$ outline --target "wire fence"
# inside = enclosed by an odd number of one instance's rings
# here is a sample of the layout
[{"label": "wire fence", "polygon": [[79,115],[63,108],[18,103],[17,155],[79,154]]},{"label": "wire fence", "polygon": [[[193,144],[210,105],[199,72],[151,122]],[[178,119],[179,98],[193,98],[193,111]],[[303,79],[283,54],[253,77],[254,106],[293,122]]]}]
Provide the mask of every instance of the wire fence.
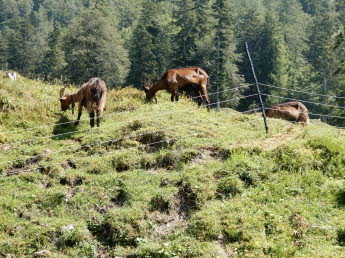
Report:
[{"label": "wire fence", "polygon": [[251,109],[253,110],[243,111],[245,112],[232,113],[224,115],[218,116],[215,118],[208,119],[202,120],[196,122],[184,124],[182,125],[165,128],[164,130],[162,129],[152,131],[123,137],[121,137],[100,142],[94,143],[93,144],[81,145],[77,147],[64,149],[53,152],[39,154],[37,155],[24,157],[24,158],[9,160],[0,162],[0,164],[4,164],[14,162],[23,161],[29,159],[35,159],[40,157],[59,153],[67,151],[76,151],[80,149],[87,148],[95,146],[97,146],[109,143],[119,142],[127,139],[134,138],[146,135],[148,135],[163,131],[166,131],[179,128],[193,125],[201,123],[213,121],[213,120],[221,118],[228,117],[236,116],[257,111],[259,109]]},{"label": "wire fence", "polygon": [[[33,138],[26,140],[18,141],[10,143],[1,144],[0,147],[11,146],[26,143],[28,143],[39,140],[51,138],[58,138],[62,136],[65,136],[78,133],[83,132],[94,130],[96,130],[99,128],[87,128],[89,129],[76,130],[58,134],[54,134],[46,136],[33,137]],[[154,119],[157,117],[164,117],[167,115],[169,115],[184,112],[192,110],[195,110],[195,108],[186,108],[188,109],[183,109],[181,110],[163,113],[162,114],[153,116],[151,113],[149,116],[144,117],[145,119],[149,118],[150,119]],[[225,100],[218,103],[227,103],[232,101],[235,100],[247,98],[259,95],[257,94],[253,94],[245,96],[233,98],[228,100]],[[112,123],[102,126],[103,128],[106,127],[118,125],[136,121],[139,119],[134,119],[130,121],[124,121]],[[217,102],[216,102],[205,105],[206,106],[211,106],[217,104]]]},{"label": "wire fence", "polygon": [[[127,150],[131,150],[150,146],[155,145],[169,141],[175,141],[185,139],[193,136],[197,136],[201,133],[198,132],[194,133],[184,136],[171,139],[166,139],[158,141],[152,143],[144,144],[138,146],[120,149],[108,152],[101,154],[96,154],[71,160],[53,163],[54,164],[44,165],[38,166],[34,168],[24,169],[18,169],[7,171],[7,175],[0,175],[0,177],[4,177],[12,175],[15,175],[19,173],[23,173],[31,171],[39,170],[45,168],[52,167],[56,165],[70,164],[72,162],[74,163],[78,161],[92,158],[97,157],[102,157]],[[261,118],[257,118],[259,119],[253,119],[251,120],[238,123],[227,126],[219,127],[216,129],[222,129],[250,123],[255,122],[261,120]]]},{"label": "wire fence", "polygon": [[311,92],[309,92],[298,90],[286,88],[281,87],[274,85],[259,83],[260,85],[265,86],[270,88],[274,88],[282,90],[290,91],[293,92],[306,94],[314,96],[325,97],[330,98],[341,99],[345,99],[345,97],[332,96],[328,95],[322,94]]},{"label": "wire fence", "polygon": [[[335,118],[345,119],[345,117],[337,116],[328,115],[312,113],[308,112],[298,111],[297,110],[291,111],[282,111],[281,109],[269,108],[265,108],[265,110],[272,110],[279,111],[283,113],[295,113],[311,115],[316,116]],[[345,127],[342,127],[331,125],[328,126],[339,129],[345,129]],[[300,123],[300,122],[296,120],[294,121],[286,121],[284,122],[291,123]]]},{"label": "wire fence", "polygon": [[[259,111],[262,108],[257,108],[249,110],[222,115],[209,119],[204,119],[199,121],[147,132],[120,137],[98,142],[71,147],[47,153],[45,153],[2,161],[0,163],[1,165],[24,161],[24,166],[32,166],[25,164],[26,162],[35,159],[64,152],[76,151],[87,148],[109,144],[117,143],[127,139],[139,137],[160,132],[165,132],[184,127],[212,121],[226,117],[242,115]],[[100,157],[122,151],[140,148],[158,144],[168,141],[184,139],[190,137],[196,136],[200,133],[195,133],[173,139],[167,139],[133,147],[119,149],[101,154],[96,154],[71,160],[45,165],[39,165],[27,169],[23,168],[19,168],[7,170],[6,175],[0,175],[1,177],[9,175],[15,175],[24,172],[31,171],[68,163],[95,157]],[[345,109],[345,107],[318,102],[305,100],[300,100],[271,94],[259,93],[232,98],[225,100],[207,104],[206,106],[211,106],[216,104],[227,103],[235,100],[239,100],[259,96],[259,95],[281,99],[289,100],[341,109]],[[158,114],[151,114],[147,116],[129,120],[119,121],[113,123],[105,124],[102,129],[112,126],[124,124],[128,124],[135,121],[148,119],[159,120],[169,115],[178,114],[192,110],[196,108],[186,108],[167,112],[162,112]],[[27,143],[49,138],[56,138],[77,133],[88,132],[99,128],[92,128],[90,129],[74,130],[62,133],[36,137],[30,139],[1,144],[0,147],[10,146],[12,147],[20,144]],[[23,131],[31,131],[37,129],[53,126],[60,126],[74,123],[74,121],[68,121],[68,122],[44,125],[36,127],[14,130],[5,131],[0,133],[15,133]],[[146,110],[148,108],[141,108],[134,110],[110,113],[102,116],[105,117],[130,113]],[[345,117],[329,114],[323,114],[307,112],[308,115],[333,118],[344,119]],[[212,93],[208,95],[211,95],[247,88],[256,84],[250,84],[248,85]],[[329,96],[321,94],[287,89],[294,92],[303,93],[307,93],[311,95],[335,98],[339,98],[336,96]],[[229,126],[218,127],[218,129],[230,127],[262,120],[262,118],[233,124]],[[260,82],[260,85],[277,88],[285,90],[284,88],[272,85],[262,84]],[[185,101],[192,100],[200,96],[183,99],[180,101]],[[265,110],[278,110],[280,109],[268,108],[264,108]],[[293,123],[297,123],[297,121],[289,121]],[[344,127],[336,127],[342,129]],[[306,112],[298,112],[302,113]]]},{"label": "wire fence", "polygon": [[[76,121],[67,121],[69,122],[53,123],[34,127],[19,129],[10,130],[6,131],[0,131],[1,134],[6,134],[20,132],[24,131],[28,131],[45,128],[55,126],[53,127],[58,126],[71,124],[75,122]],[[141,108],[133,110],[128,110],[116,112],[114,112],[100,116],[100,118],[111,117],[117,115],[126,115],[127,113],[131,113],[141,111],[150,110],[146,107],[142,108]],[[238,90],[247,88],[254,85],[255,84],[247,84],[249,85],[241,86],[224,90],[208,94],[208,96],[211,96],[216,94],[229,92],[234,91],[238,91]],[[190,101],[196,99],[200,97],[205,97],[205,95],[198,95],[200,96],[186,98],[179,100],[179,102]],[[85,121],[89,121],[89,118],[79,119],[80,122]]]},{"label": "wire fence", "polygon": [[[341,116],[329,115],[322,114],[309,112],[308,110],[308,112],[298,111],[292,111],[296,113],[311,115],[314,116],[327,117],[334,118],[345,119],[345,117]],[[280,109],[270,108],[265,108],[266,110],[270,110],[281,111]],[[285,112],[289,112],[291,111],[287,111]]]},{"label": "wire fence", "polygon": [[272,97],[280,99],[284,99],[294,101],[305,103],[317,105],[330,107],[334,108],[345,109],[345,107],[341,106],[326,104],[327,103],[312,102],[314,101],[301,100],[293,98],[277,96],[278,95],[266,94],[264,93],[261,95],[265,96]]},{"label": "wire fence", "polygon": [[[283,96],[273,95],[275,94],[262,93],[263,96],[270,97],[282,100],[286,100],[290,101],[299,102],[306,104],[310,104],[323,107],[328,107],[328,108],[344,110],[345,108],[344,106],[334,105],[326,103],[307,100],[303,100],[295,98]],[[313,92],[309,92],[298,90],[281,87],[275,85],[259,83],[261,85],[270,88],[278,89],[282,91],[287,91],[295,93],[302,93],[308,95],[322,97],[326,98],[341,99],[345,99],[345,97],[335,96],[317,93]],[[323,118],[344,119],[345,117],[343,116],[331,114],[326,114],[314,113],[309,111],[305,114],[308,114],[310,116],[317,116]],[[340,129],[344,129],[345,127],[338,126],[334,125],[331,125],[332,127]],[[264,108],[267,110],[274,110],[276,109],[268,108]],[[302,113],[306,113],[304,112],[299,112]]]}]

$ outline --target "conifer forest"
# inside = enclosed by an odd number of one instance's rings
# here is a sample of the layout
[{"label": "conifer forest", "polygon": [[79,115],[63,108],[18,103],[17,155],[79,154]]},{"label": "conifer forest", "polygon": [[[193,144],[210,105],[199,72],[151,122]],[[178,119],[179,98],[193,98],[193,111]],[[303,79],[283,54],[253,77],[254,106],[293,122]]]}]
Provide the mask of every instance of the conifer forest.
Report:
[{"label": "conifer forest", "polygon": [[[289,94],[284,88],[318,93],[331,96],[345,96],[344,63],[344,34],[345,4],[343,0],[185,0],[128,0],[124,1],[112,0],[0,0],[0,70],[15,70],[28,77],[41,78],[47,81],[80,84],[92,77],[102,77],[111,88],[132,85],[140,89],[144,82],[152,82],[159,79],[168,68],[195,66],[202,67],[210,77],[209,91],[238,87],[254,82],[243,42],[248,42],[259,82],[264,84],[275,85],[284,89],[266,88],[266,94],[278,93],[282,97],[304,98],[303,94]],[[224,104],[244,110],[256,104],[249,101],[240,99]],[[344,99],[337,100],[329,97],[315,96],[311,99],[337,105],[344,104]],[[311,110],[315,113],[325,112],[339,115],[343,112],[327,107],[312,106]],[[328,119],[329,123],[345,126],[343,121]],[[266,97],[267,103],[276,103],[277,99]],[[242,90],[231,94],[237,96],[247,93]]]}]

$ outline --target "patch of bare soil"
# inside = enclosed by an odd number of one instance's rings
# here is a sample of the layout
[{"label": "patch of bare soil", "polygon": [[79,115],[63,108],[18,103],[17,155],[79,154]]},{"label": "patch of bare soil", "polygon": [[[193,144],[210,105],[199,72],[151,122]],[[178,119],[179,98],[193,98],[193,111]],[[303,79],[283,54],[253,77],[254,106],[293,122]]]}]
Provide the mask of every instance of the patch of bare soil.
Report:
[{"label": "patch of bare soil", "polygon": [[198,149],[198,154],[195,158],[191,159],[191,164],[197,164],[211,160],[215,159],[215,151],[214,149],[204,148],[199,150]]},{"label": "patch of bare soil", "polygon": [[245,143],[243,143],[235,144],[231,146],[232,148],[237,147],[259,147],[266,150],[272,150],[290,141],[299,137],[302,133],[294,130],[293,129],[288,131],[288,133],[277,135],[272,136],[269,138],[257,140],[256,141],[252,140]]},{"label": "patch of bare soil", "polygon": [[187,221],[186,221],[184,216],[177,211],[179,210],[175,208],[175,209],[168,213],[170,214],[157,212],[153,213],[151,218],[156,222],[153,227],[154,227],[154,231],[155,233],[158,237],[162,237],[167,236],[176,232],[181,228],[185,228],[187,225]]},{"label": "patch of bare soil", "polygon": [[152,219],[156,222],[154,226],[155,234],[159,237],[163,237],[176,232],[180,229],[187,228],[188,220],[190,216],[190,211],[194,208],[191,208],[195,206],[192,202],[189,197],[189,191],[184,187],[180,187],[180,191],[175,197],[175,201],[174,207],[167,212],[157,212],[151,213]]}]

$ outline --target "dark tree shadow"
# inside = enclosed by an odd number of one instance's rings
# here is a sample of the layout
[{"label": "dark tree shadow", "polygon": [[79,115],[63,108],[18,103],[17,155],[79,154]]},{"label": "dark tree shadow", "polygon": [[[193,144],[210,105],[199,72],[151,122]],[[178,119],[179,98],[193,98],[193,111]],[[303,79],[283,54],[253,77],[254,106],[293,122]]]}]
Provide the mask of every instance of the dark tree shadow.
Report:
[{"label": "dark tree shadow", "polygon": [[61,115],[61,116],[57,122],[53,130],[53,134],[52,139],[55,140],[63,140],[72,138],[73,134],[78,130],[77,128],[71,120],[65,115]]}]

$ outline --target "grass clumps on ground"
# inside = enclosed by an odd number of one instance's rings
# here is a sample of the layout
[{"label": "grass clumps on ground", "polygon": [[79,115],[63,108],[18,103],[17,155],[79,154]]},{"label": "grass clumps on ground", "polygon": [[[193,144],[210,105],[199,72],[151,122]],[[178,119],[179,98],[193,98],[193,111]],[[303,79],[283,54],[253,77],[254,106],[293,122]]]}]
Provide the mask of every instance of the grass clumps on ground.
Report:
[{"label": "grass clumps on ground", "polygon": [[166,196],[161,193],[159,193],[151,198],[149,205],[150,206],[149,210],[152,211],[157,211],[169,213],[169,212],[172,207],[171,198],[170,200],[169,196]]},{"label": "grass clumps on ground", "polygon": [[327,137],[315,137],[309,141],[309,144],[313,149],[317,151],[317,157],[319,161],[318,165],[319,169],[323,171],[330,176],[336,177],[340,178],[345,176],[345,146],[343,141],[338,139],[334,139]]},{"label": "grass clumps on ground", "polygon": [[[345,132],[314,120],[306,127],[273,119],[269,119],[270,133],[266,136],[258,114],[229,116],[236,111],[228,109],[207,112],[206,108],[197,108],[197,104],[183,98],[179,103],[171,103],[169,95],[162,92],[158,94],[159,104],[144,104],[144,93],[132,87],[109,90],[107,105],[100,128],[90,129],[87,113],[83,114],[81,124],[76,127],[72,122],[77,118],[68,111],[62,113],[57,99],[61,85],[50,85],[20,77],[15,83],[0,76],[0,213],[0,256],[30,256],[42,250],[48,250],[56,257],[90,257],[107,256],[130,257],[187,257],[272,256],[276,257],[307,256],[340,257],[344,254],[345,159]],[[32,139],[29,143],[19,143]]]},{"label": "grass clumps on ground", "polygon": [[207,210],[197,211],[190,219],[190,222],[187,230],[189,234],[195,237],[196,239],[204,241],[209,241],[216,240],[220,238],[221,229],[219,218],[219,214],[217,214],[213,211]]},{"label": "grass clumps on ground", "polygon": [[110,247],[119,245],[124,246],[137,246],[148,233],[148,231],[150,228],[150,221],[145,219],[147,218],[144,212],[135,208],[124,208],[120,210],[116,209],[110,210],[104,220],[100,222],[92,221],[88,223],[88,227],[94,236],[95,235],[98,240],[105,245]]},{"label": "grass clumps on ground", "polygon": [[229,197],[234,196],[237,194],[241,194],[243,191],[243,182],[238,178],[233,176],[229,176],[222,179],[220,181],[217,188],[217,194],[224,197],[224,196],[228,196]]}]

